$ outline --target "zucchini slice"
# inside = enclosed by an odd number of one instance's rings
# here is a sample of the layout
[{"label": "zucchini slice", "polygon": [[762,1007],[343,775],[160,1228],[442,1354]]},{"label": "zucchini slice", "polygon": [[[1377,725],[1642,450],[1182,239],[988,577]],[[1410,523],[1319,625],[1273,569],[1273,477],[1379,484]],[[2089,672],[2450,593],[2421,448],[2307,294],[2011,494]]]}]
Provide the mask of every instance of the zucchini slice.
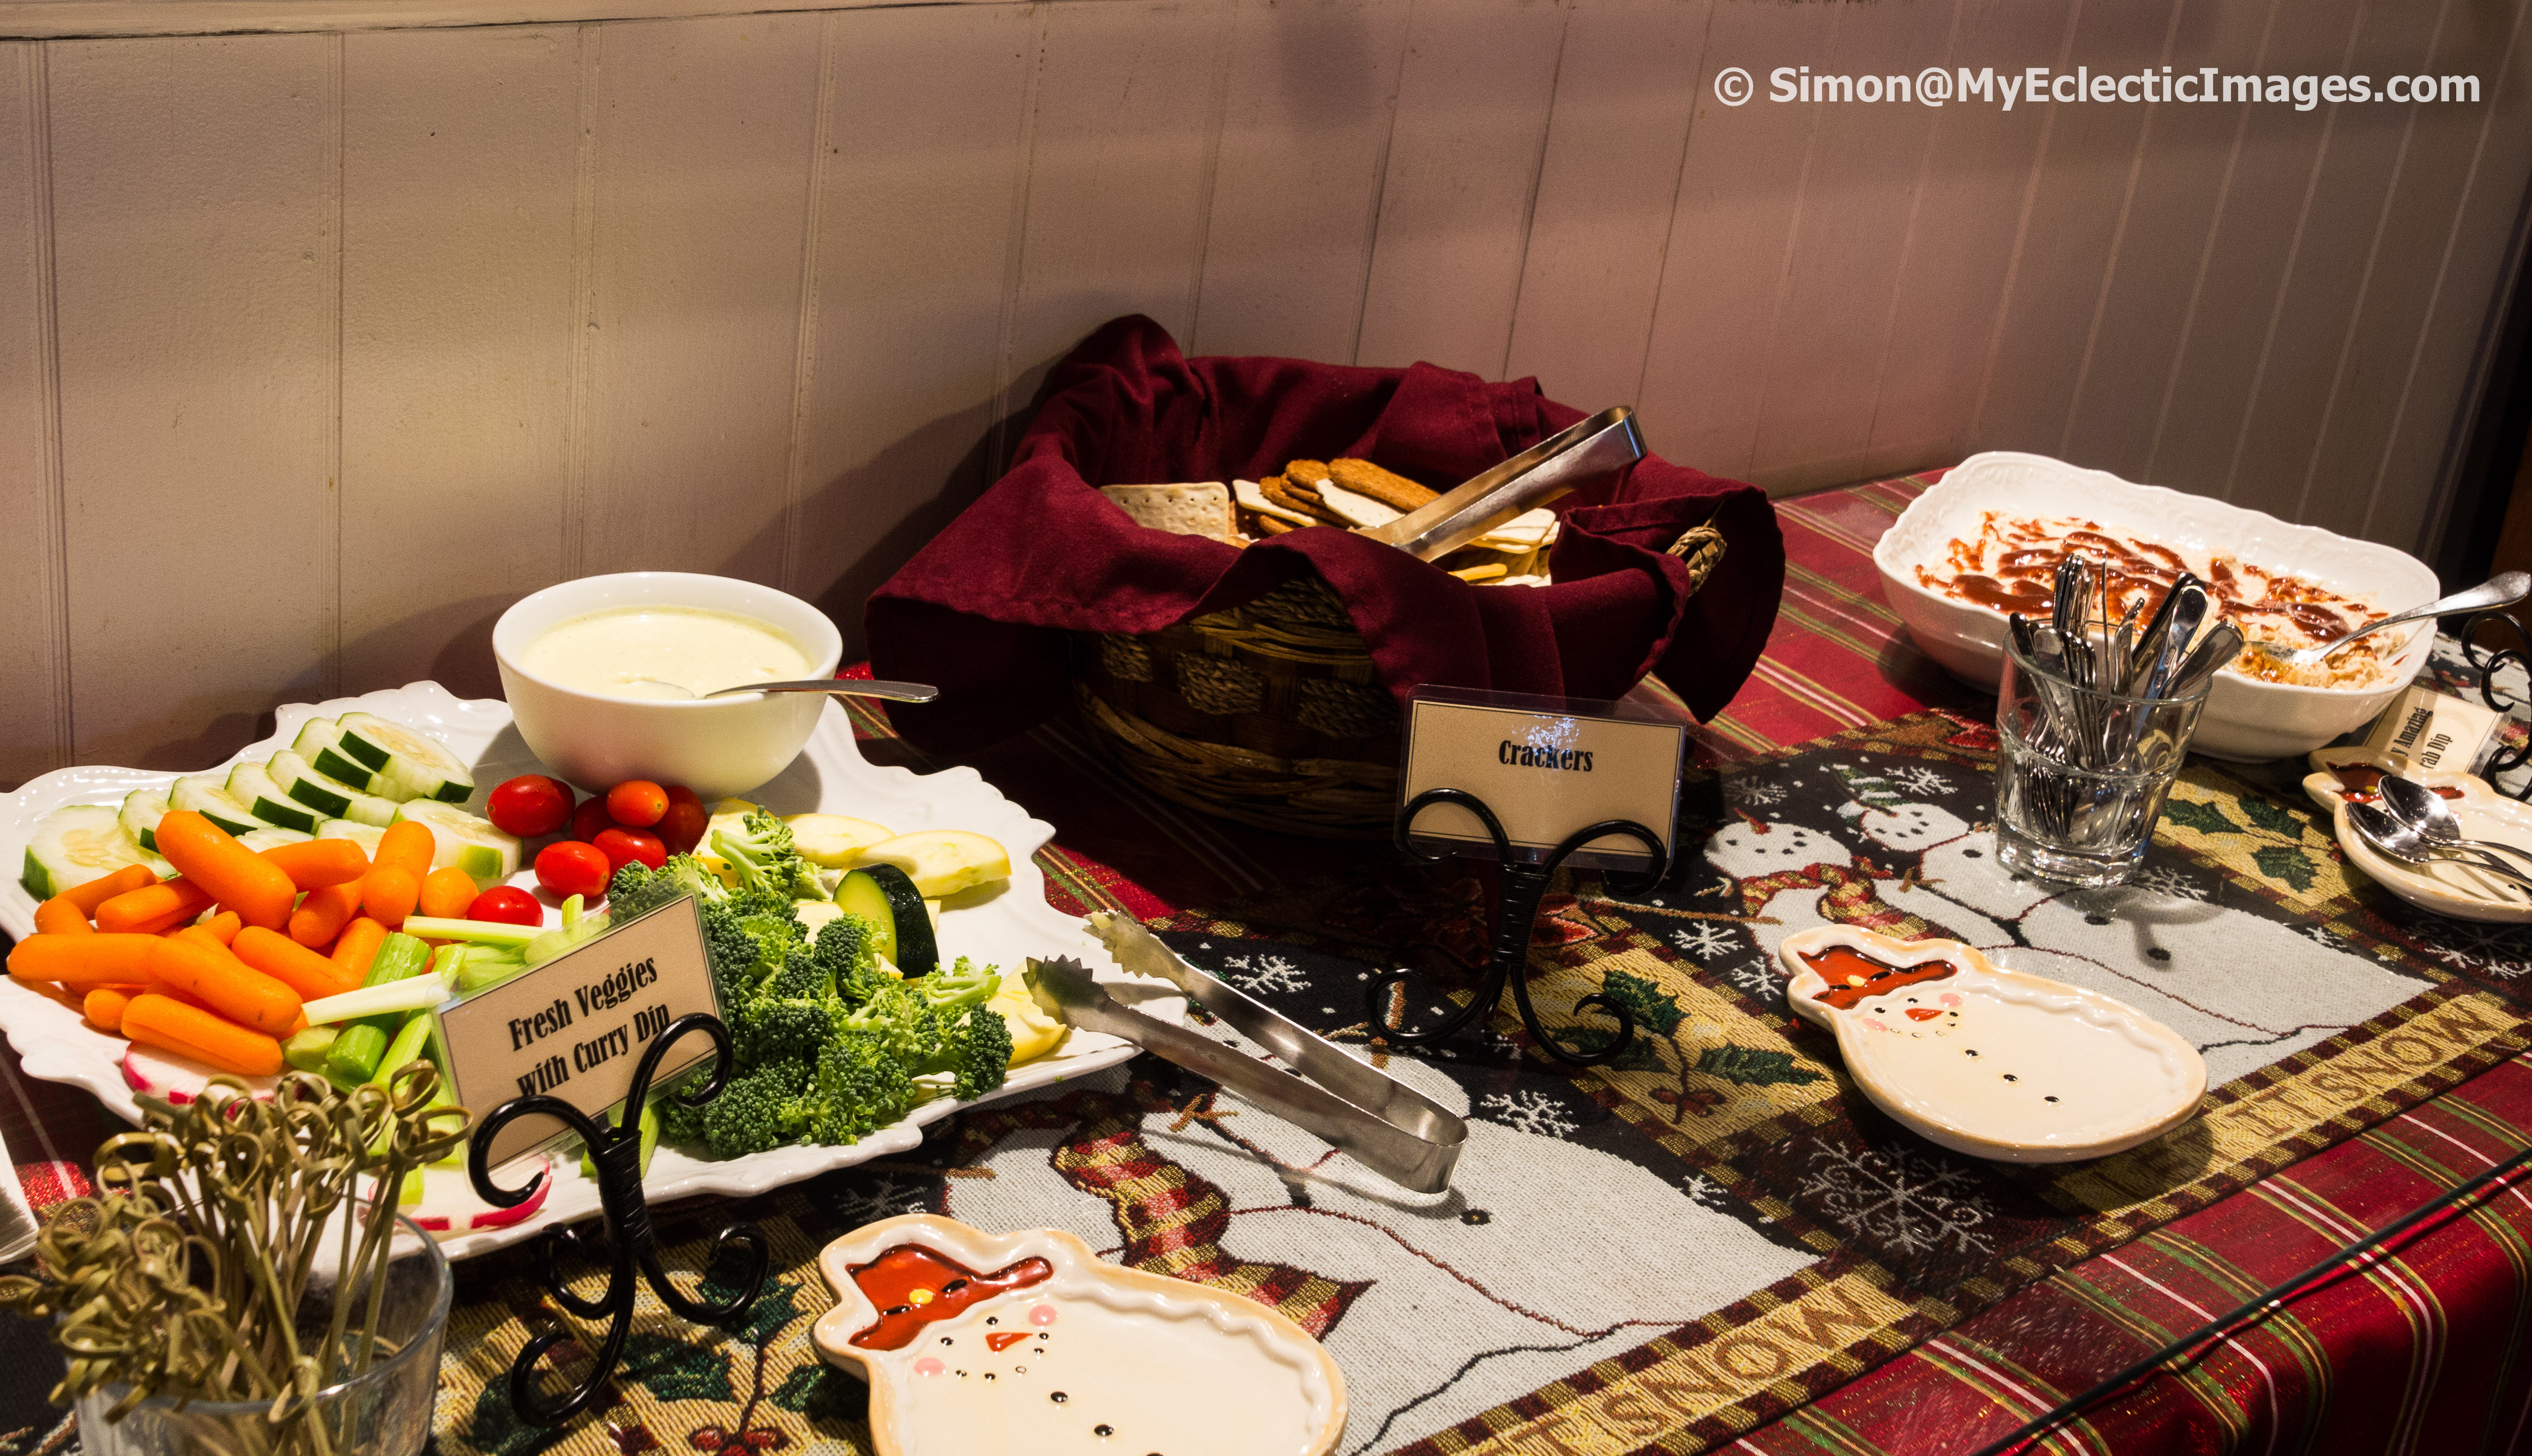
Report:
[{"label": "zucchini slice", "polygon": [[315,811],[319,817],[346,818],[383,828],[394,821],[397,802],[368,792],[320,772],[295,749],[275,754],[266,769],[291,801]]},{"label": "zucchini slice", "polygon": [[1010,866],[1005,846],[989,836],[965,830],[928,830],[896,836],[862,850],[866,863],[893,865],[905,873],[925,898],[943,898],[974,886],[1009,877]]},{"label": "zucchini slice", "polygon": [[812,812],[789,815],[782,820],[793,832],[795,849],[808,861],[823,868],[838,869],[853,866],[869,847],[894,837],[894,831],[871,821],[843,815]]},{"label": "zucchini slice", "polygon": [[151,859],[124,828],[115,805],[69,805],[51,811],[38,820],[24,856],[21,884],[39,902],[137,863],[151,863]]},{"label": "zucchini slice", "polygon": [[226,793],[265,824],[309,833],[324,815],[288,797],[260,763],[241,762],[233,767],[225,785]]},{"label": "zucchini slice", "polygon": [[405,803],[398,809],[397,820],[421,823],[432,831],[436,845],[432,868],[455,866],[481,884],[506,878],[518,870],[523,853],[522,842],[484,819],[448,804],[419,798]]},{"label": "zucchini slice", "polygon": [[269,826],[225,791],[220,782],[207,775],[196,775],[177,779],[169,791],[170,809],[200,812],[233,836]]},{"label": "zucchini slice", "polygon": [[876,864],[849,870],[838,885],[834,901],[844,912],[862,917],[875,926],[874,949],[907,978],[929,974],[939,963],[937,941],[924,898],[904,871],[892,865]]},{"label": "zucchini slice", "polygon": [[120,821],[142,849],[155,852],[155,826],[170,809],[166,794],[150,790],[137,790],[126,796],[120,812]]},{"label": "zucchini slice", "polygon": [[404,801],[419,798],[453,804],[465,802],[476,790],[472,773],[442,744],[419,732],[365,712],[352,712],[338,719],[339,736],[336,746],[341,755],[362,764],[373,773],[372,791]]}]

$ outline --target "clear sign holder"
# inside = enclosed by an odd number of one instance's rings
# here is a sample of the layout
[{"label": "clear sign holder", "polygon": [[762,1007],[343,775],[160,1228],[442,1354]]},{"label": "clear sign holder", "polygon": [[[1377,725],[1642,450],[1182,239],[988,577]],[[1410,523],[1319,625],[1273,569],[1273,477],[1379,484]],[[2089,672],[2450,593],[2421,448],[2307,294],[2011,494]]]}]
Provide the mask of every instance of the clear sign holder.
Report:
[{"label": "clear sign holder", "polygon": [[568,1329],[547,1330],[528,1340],[510,1368],[509,1398],[513,1411],[525,1422],[547,1428],[561,1426],[590,1406],[612,1375],[629,1334],[637,1296],[636,1269],[672,1313],[695,1323],[736,1322],[756,1301],[770,1266],[770,1243],[754,1225],[740,1222],[720,1230],[706,1260],[733,1244],[747,1250],[748,1267],[740,1293],[726,1302],[707,1303],[686,1297],[668,1280],[656,1247],[640,1167],[640,1114],[655,1072],[670,1044],[693,1031],[709,1035],[717,1053],[710,1077],[699,1086],[669,1093],[689,1108],[700,1107],[719,1095],[732,1067],[732,1045],[721,1020],[698,1011],[671,1022],[648,1045],[612,1125],[604,1110],[592,1117],[561,1098],[542,1093],[516,1097],[497,1105],[484,1120],[469,1143],[468,1173],[477,1195],[495,1207],[513,1207],[533,1197],[549,1173],[542,1169],[523,1189],[507,1190],[494,1183],[489,1157],[494,1134],[513,1120],[533,1116],[551,1116],[582,1137],[596,1170],[603,1207],[609,1274],[604,1294],[592,1300],[574,1294],[561,1274],[559,1256],[567,1249],[601,1260],[601,1253],[572,1225],[548,1227],[538,1241],[539,1271],[547,1293],[565,1310],[582,1319],[609,1321],[592,1372],[559,1400],[548,1400],[540,1389],[538,1364],[548,1351],[574,1336]]}]

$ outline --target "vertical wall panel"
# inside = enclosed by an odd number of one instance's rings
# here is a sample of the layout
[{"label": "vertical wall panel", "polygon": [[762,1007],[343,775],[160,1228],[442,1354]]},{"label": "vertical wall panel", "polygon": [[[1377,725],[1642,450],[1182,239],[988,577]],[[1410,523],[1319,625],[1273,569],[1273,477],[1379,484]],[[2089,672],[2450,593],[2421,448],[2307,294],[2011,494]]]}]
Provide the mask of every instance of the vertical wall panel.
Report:
[{"label": "vertical wall panel", "polygon": [[9,624],[0,651],[0,790],[71,761],[68,668],[69,635],[63,604],[62,509],[55,425],[50,252],[50,198],[43,52],[40,42],[0,43],[0,519],[12,524],[0,536],[0,623]]},{"label": "vertical wall panel", "polygon": [[562,578],[570,351],[580,28],[381,32],[347,36],[345,140],[343,613],[345,689],[353,693],[432,677],[466,697],[499,692],[489,646],[491,622],[515,598]]},{"label": "vertical wall panel", "polygon": [[74,688],[80,761],[171,767],[201,767],[246,740],[272,704],[327,695],[337,682],[336,307],[337,37],[310,35],[59,43],[50,48],[57,287]]},{"label": "vertical wall panel", "polygon": [[801,500],[791,591],[820,603],[858,645],[863,598],[986,483],[1002,300],[1020,177],[1015,159],[1027,75],[1036,58],[1039,23],[1030,6],[959,6],[849,12],[834,17],[836,52],[850,62],[834,83],[817,239],[813,366],[802,435]]},{"label": "vertical wall panel", "polygon": [[1190,331],[1204,246],[1209,167],[1220,122],[1221,73],[1231,17],[1230,0],[1078,1],[1048,7],[1029,172],[1018,292],[1011,320],[1004,398],[1008,412],[1026,412],[1049,366],[1098,325],[1121,313],[1145,312],[1181,339]]},{"label": "vertical wall panel", "polygon": [[1417,7],[1410,22],[1407,57],[1400,77],[1396,123],[1387,163],[1356,363],[1399,367],[1420,360],[1497,379],[1504,370],[1566,15],[1560,0],[1456,0]]},{"label": "vertical wall panel", "polygon": [[[1765,387],[1751,470],[1773,484],[1827,485],[1913,464],[1905,459],[1876,459],[1870,448],[1874,402],[1915,194],[1936,113],[1926,105],[1883,102],[1822,102],[1781,302],[1763,366]],[[1952,14],[1948,6],[1843,7],[1832,48],[1813,70],[1910,84],[1924,65],[1940,56]]]},{"label": "vertical wall panel", "polygon": [[1204,249],[1205,268],[1190,353],[1275,355],[1342,363],[1353,358],[1405,40],[1410,0],[1254,0],[1239,5],[1234,25],[1227,98]]},{"label": "vertical wall panel", "polygon": [[817,100],[820,16],[796,13],[605,26],[599,65],[594,310],[590,318],[588,437],[573,444],[584,455],[585,543],[575,574],[669,567],[775,581],[782,564],[804,235]]},{"label": "vertical wall panel", "polygon": [[1695,89],[1712,0],[1576,0],[1570,14],[1522,277],[1507,375],[1535,375],[1550,394],[1587,412],[1637,401],[1675,207],[1688,135],[1699,93]]},{"label": "vertical wall panel", "polygon": [[1697,114],[1688,141],[1640,393],[1648,446],[1666,457],[1721,476],[1748,476],[1765,390],[1762,366],[1781,297],[1792,231],[1818,108],[1755,99],[1735,109],[1713,99],[1713,76],[1726,66],[1741,65],[1755,73],[1764,98],[1765,72],[1773,65],[1826,53],[1837,13],[1829,7],[1720,2],[1713,13],[1702,66],[1695,78]]}]

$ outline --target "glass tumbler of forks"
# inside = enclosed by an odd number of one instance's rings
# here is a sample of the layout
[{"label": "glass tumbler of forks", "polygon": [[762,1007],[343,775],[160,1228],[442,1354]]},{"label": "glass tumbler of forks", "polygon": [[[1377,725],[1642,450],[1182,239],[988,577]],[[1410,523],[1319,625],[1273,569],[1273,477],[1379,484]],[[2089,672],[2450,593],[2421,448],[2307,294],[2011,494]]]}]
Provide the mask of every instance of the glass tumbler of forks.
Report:
[{"label": "glass tumbler of forks", "polygon": [[2140,866],[2206,699],[2207,687],[2186,698],[2139,698],[2089,688],[2023,653],[2007,634],[1997,702],[1997,725],[2001,749],[1996,773],[1996,834],[1998,859],[2011,871],[2081,888],[2124,884]]}]

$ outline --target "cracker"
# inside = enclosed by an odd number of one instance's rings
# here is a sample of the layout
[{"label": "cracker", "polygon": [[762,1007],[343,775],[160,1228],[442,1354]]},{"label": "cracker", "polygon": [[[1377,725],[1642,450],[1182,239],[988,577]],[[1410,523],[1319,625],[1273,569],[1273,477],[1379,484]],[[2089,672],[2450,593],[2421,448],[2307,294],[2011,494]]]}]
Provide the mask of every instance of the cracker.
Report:
[{"label": "cracker", "polygon": [[1271,536],[1290,532],[1300,528],[1276,516],[1262,514],[1258,515],[1258,524],[1265,535]]},{"label": "cracker", "polygon": [[1349,525],[1358,529],[1380,527],[1398,519],[1404,513],[1378,500],[1352,491],[1332,481],[1321,483],[1319,490],[1319,500],[1328,510],[1345,519]]},{"label": "cracker", "polygon": [[1137,524],[1156,530],[1231,541],[1237,539],[1229,487],[1219,482],[1100,486],[1101,493],[1123,509]]},{"label": "cracker", "polygon": [[1306,512],[1278,504],[1268,499],[1259,482],[1243,479],[1233,482],[1236,502],[1242,509],[1259,516],[1277,518],[1293,526],[1318,525],[1317,520]]},{"label": "cracker", "polygon": [[1312,486],[1331,478],[1332,471],[1329,465],[1321,462],[1306,460],[1295,460],[1290,463],[1284,473],[1288,482]]},{"label": "cracker", "polygon": [[1338,459],[1327,466],[1329,475],[1337,484],[1357,494],[1369,497],[1402,513],[1413,510],[1437,498],[1438,492],[1362,459]]},{"label": "cracker", "polygon": [[1270,476],[1258,483],[1267,500],[1288,510],[1307,516],[1312,524],[1350,525],[1313,496],[1305,496],[1294,490],[1284,476]]}]

